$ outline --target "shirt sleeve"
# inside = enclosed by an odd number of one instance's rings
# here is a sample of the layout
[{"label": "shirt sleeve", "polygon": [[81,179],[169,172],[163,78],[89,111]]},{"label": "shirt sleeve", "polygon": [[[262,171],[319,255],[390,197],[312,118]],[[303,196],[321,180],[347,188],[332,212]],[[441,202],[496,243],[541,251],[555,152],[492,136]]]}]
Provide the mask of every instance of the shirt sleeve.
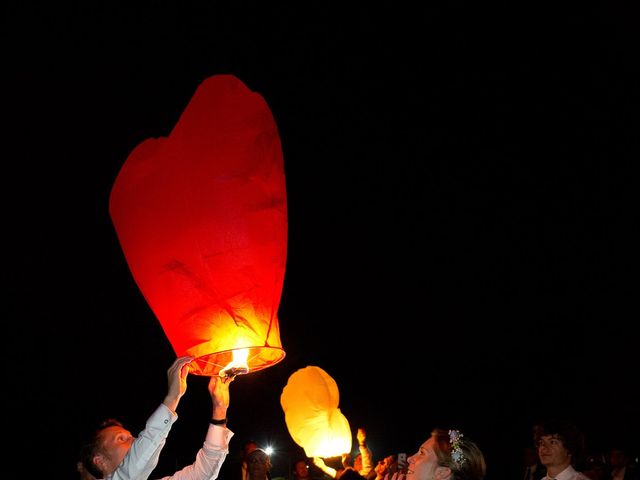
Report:
[{"label": "shirt sleeve", "polygon": [[371,451],[366,444],[359,446],[359,451],[361,455],[362,464],[362,468],[360,473],[364,478],[374,469],[372,455]]},{"label": "shirt sleeve", "polygon": [[210,425],[203,446],[198,452],[194,463],[186,467],[170,476],[164,477],[160,480],[212,480],[218,477],[221,467],[229,451],[228,448],[229,442],[234,433],[224,426]]},{"label": "shirt sleeve", "polygon": [[133,443],[122,462],[112,474],[106,478],[109,480],[146,480],[157,465],[160,453],[166,442],[166,439],[173,424],[177,419],[177,415],[162,403],[148,419],[144,430],[140,433]]}]

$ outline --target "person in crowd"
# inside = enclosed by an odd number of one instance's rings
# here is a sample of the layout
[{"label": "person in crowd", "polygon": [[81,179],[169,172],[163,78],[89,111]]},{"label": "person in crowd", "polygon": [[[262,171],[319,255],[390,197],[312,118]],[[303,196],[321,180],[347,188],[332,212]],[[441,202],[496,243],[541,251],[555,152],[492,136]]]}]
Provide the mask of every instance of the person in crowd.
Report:
[{"label": "person in crowd", "polygon": [[625,448],[616,446],[609,451],[609,457],[610,473],[608,477],[611,480],[640,480],[640,474],[634,464],[629,461],[629,457]]},{"label": "person in crowd", "polygon": [[358,473],[364,477],[367,477],[373,469],[373,460],[371,451],[368,447],[366,441],[366,431],[362,428],[358,428],[356,436],[358,441],[358,446],[359,452],[354,459],[353,463],[353,467]]},{"label": "person in crowd", "polygon": [[271,466],[271,462],[268,454],[253,440],[248,440],[244,446],[242,468],[242,480],[271,480],[271,476],[270,472]]},{"label": "person in crowd", "polygon": [[396,472],[397,463],[397,459],[396,455],[389,455],[378,461],[377,465],[375,466],[373,471],[376,475],[373,477],[369,477],[370,479],[379,480],[390,480]]},{"label": "person in crowd", "polygon": [[291,480],[318,480],[326,478],[323,472],[319,470],[313,465],[309,463],[309,459],[306,457],[300,458],[293,464],[293,470]]},{"label": "person in crowd", "polygon": [[[190,364],[195,357],[184,356],[176,359],[167,371],[168,383],[168,391],[163,401],[147,420],[144,430],[135,438],[118,420],[110,419],[103,422],[84,445],[81,452],[82,463],[85,469],[96,478],[111,480],[146,480],[157,465],[160,454],[172,426],[177,419],[176,409],[187,388],[187,379]],[[211,376],[208,387],[212,403],[212,416],[203,446],[198,452],[194,463],[164,478],[179,480],[211,480],[217,478],[221,467],[228,453],[228,445],[233,433],[226,427],[229,402],[229,386],[234,377]]]},{"label": "person in crowd", "polygon": [[475,443],[458,430],[444,430],[436,428],[432,432],[430,437],[420,447],[417,453],[407,458],[408,466],[405,480],[483,480],[486,474],[486,462],[483,454]]},{"label": "person in crowd", "polygon": [[541,464],[546,468],[546,475],[543,480],[589,480],[588,476],[576,469],[582,464],[584,453],[584,438],[580,430],[570,422],[559,420],[553,420],[534,426],[534,441],[537,448]]},{"label": "person in crowd", "polygon": [[383,459],[386,468],[386,472],[384,476],[384,480],[396,480],[398,473],[398,459],[396,454],[391,454],[393,455],[389,455]]},{"label": "person in crowd", "polygon": [[582,473],[587,476],[591,480],[607,480],[607,465],[606,460],[602,454],[596,453],[587,456],[586,462]]},{"label": "person in crowd", "polygon": [[310,469],[309,465],[305,459],[298,459],[293,466],[293,473],[292,480],[310,480],[311,476],[309,469]]}]

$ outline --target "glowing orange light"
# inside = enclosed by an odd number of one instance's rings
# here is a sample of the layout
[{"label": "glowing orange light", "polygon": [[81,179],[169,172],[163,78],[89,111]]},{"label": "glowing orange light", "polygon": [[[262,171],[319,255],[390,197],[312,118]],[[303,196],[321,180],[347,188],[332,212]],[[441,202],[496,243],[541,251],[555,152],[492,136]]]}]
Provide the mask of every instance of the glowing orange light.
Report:
[{"label": "glowing orange light", "polygon": [[[281,361],[285,355],[280,339],[277,315],[285,270],[287,245],[287,208],[283,158],[277,127],[265,100],[232,75],[219,75],[208,78],[200,85],[170,135],[166,138],[148,139],[133,150],[120,170],[111,192],[109,210],[121,246],[134,279],[160,323],[177,355],[193,355],[192,373],[209,376],[232,371],[243,373],[263,369]],[[234,356],[244,353],[244,363]]]},{"label": "glowing orange light", "polygon": [[249,372],[248,360],[249,350],[247,349],[237,349],[232,351],[232,361],[222,369],[219,373],[222,376],[227,376],[225,375],[234,376],[240,374],[245,374]]},{"label": "glowing orange light", "polygon": [[326,458],[340,455],[351,451],[352,439],[349,423],[338,407],[339,403],[339,392],[336,382],[326,371],[316,366],[308,366],[294,372],[290,377],[281,394],[281,405],[285,414],[285,421],[290,434],[294,441],[303,448],[307,457],[321,457]]}]

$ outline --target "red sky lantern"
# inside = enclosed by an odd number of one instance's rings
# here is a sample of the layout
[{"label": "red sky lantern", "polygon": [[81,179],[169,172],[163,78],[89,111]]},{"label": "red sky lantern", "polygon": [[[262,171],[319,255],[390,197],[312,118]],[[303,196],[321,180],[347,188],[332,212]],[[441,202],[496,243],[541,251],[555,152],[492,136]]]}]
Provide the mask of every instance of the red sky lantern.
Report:
[{"label": "red sky lantern", "polygon": [[283,156],[276,124],[265,100],[232,75],[216,75],[205,80],[199,87],[168,138],[146,139],[132,151],[118,174],[111,191],[109,212],[131,273],[178,356],[193,355],[192,373],[201,375],[234,374],[260,370],[280,362],[285,356],[280,339],[277,313],[281,296],[287,253],[287,208]]}]

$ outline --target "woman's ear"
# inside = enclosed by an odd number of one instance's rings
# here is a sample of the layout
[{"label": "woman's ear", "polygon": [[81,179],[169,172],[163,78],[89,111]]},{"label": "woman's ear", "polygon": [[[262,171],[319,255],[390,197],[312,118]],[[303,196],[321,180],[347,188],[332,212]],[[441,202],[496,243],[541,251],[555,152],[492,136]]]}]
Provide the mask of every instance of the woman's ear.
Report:
[{"label": "woman's ear", "polygon": [[441,466],[437,466],[436,468],[435,475],[435,479],[438,480],[446,480],[452,477],[452,472],[449,467]]}]

